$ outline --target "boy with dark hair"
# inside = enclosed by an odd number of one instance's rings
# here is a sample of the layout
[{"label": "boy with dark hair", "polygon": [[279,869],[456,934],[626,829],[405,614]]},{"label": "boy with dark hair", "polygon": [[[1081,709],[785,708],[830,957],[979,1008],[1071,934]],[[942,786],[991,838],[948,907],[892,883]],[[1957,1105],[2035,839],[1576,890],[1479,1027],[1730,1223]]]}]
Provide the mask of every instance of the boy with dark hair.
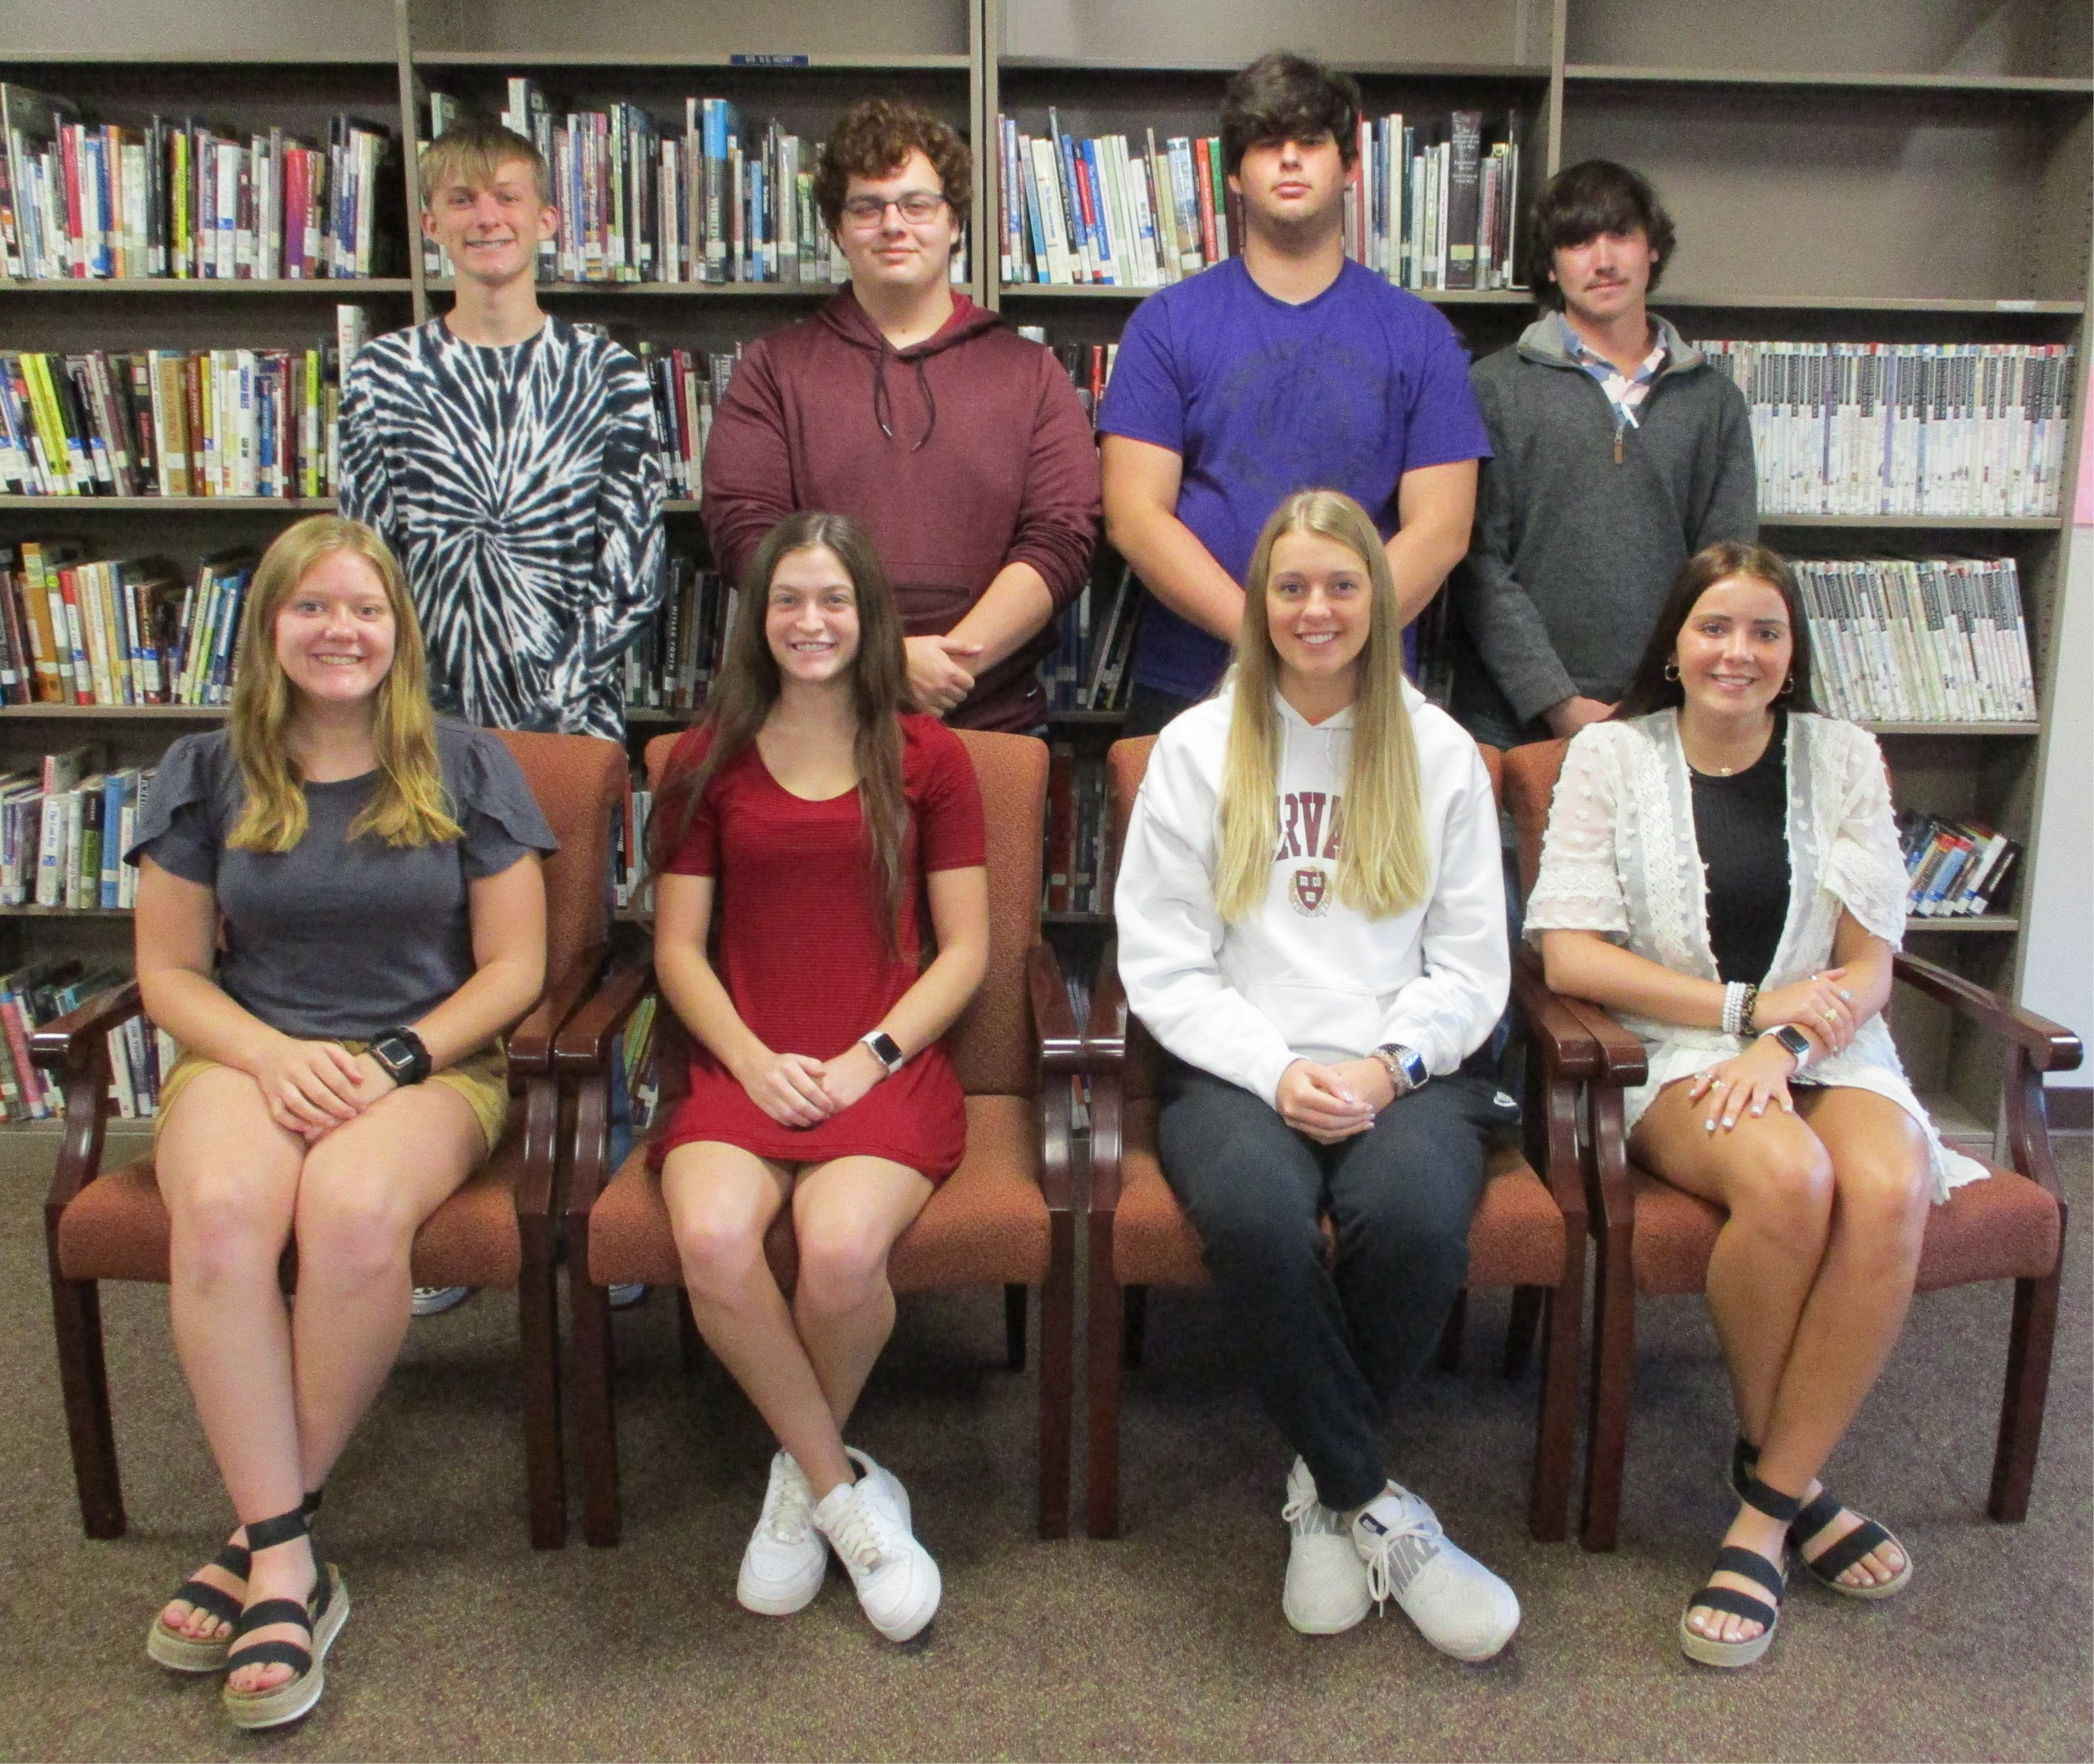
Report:
[{"label": "boy with dark hair", "polygon": [[663,472],[645,373],[629,351],[541,311],[534,292],[537,244],[558,225],[545,164],[532,143],[504,128],[470,124],[448,131],[424,150],[419,167],[424,229],[454,265],[454,302],[448,315],[371,340],[346,371],[341,419],[341,511],[380,531],[406,571],[428,649],[431,692],[439,707],[484,727],[591,734],[622,741],[624,726],[617,660],[656,608],[663,587]]},{"label": "boy with dark hair", "polygon": [[[406,574],[426,645],[430,693],[437,706],[483,727],[591,735],[623,742],[619,658],[656,609],[664,588],[663,476],[648,382],[637,359],[619,345],[542,311],[534,291],[537,245],[558,227],[548,168],[533,143],[506,128],[469,124],[447,131],[424,150],[419,165],[423,227],[452,263],[455,298],[450,313],[371,341],[346,369],[341,416],[340,511],[379,531]],[[463,1300],[467,1288],[417,1288],[415,1314],[434,1314]],[[621,1071],[613,1066],[613,1150],[619,1158],[629,1133]]]},{"label": "boy with dark hair", "polygon": [[703,518],[719,568],[736,580],[765,534],[789,513],[813,508],[849,515],[870,532],[903,612],[911,687],[918,705],[960,727],[1026,732],[1045,723],[1038,661],[1052,648],[1052,620],[1080,591],[1088,573],[1098,510],[1097,462],[1088,424],[1067,376],[1049,351],[1017,336],[951,285],[950,267],[972,192],[971,150],[948,123],[915,105],[877,98],[851,107],[828,137],[815,178],[816,202],[851,271],[851,280],[810,319],[758,339],[736,367],[710,432],[703,467]]},{"label": "boy with dark hair", "polygon": [[1136,644],[1127,733],[1149,733],[1211,690],[1224,670],[1243,613],[1242,580],[1264,519],[1289,493],[1311,487],[1343,490],[1372,513],[1384,540],[1406,624],[1430,600],[1468,545],[1477,464],[1489,446],[1468,385],[1466,354],[1453,326],[1431,306],[1345,256],[1343,206],[1355,177],[1359,91],[1352,80],[1297,55],[1265,56],[1231,80],[1221,116],[1226,171],[1245,212],[1243,254],[1149,297],[1127,322],[1100,416],[1107,533],[1149,591]]},{"label": "boy with dark hair", "polygon": [[1682,563],[1711,542],[1757,537],[1757,484],[1748,407],[1740,391],[1645,304],[1675,250],[1675,227],[1646,180],[1611,161],[1589,160],[1560,171],[1536,202],[1531,249],[1537,297],[1549,309],[1512,345],[1477,363],[1471,376],[1490,433],[1492,456],[1482,471],[1472,546],[1453,591],[1453,714],[1480,741],[1501,746],[1571,733],[1610,714]]}]

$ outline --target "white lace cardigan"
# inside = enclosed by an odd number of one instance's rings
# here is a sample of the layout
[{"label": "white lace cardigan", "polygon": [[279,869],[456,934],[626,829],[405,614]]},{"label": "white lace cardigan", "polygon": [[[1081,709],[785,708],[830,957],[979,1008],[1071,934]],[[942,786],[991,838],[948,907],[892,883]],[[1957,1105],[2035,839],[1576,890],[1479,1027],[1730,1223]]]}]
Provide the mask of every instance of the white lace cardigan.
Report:
[{"label": "white lace cardigan", "polygon": [[[1532,941],[1552,928],[1595,932],[1676,971],[1714,980],[1719,977],[1706,926],[1705,871],[1696,838],[1690,779],[1672,710],[1627,721],[1589,725],[1572,740],[1554,795],[1538,878],[1527,908],[1523,934]],[[1788,717],[1787,828],[1792,889],[1781,937],[1764,984],[1770,989],[1803,979],[1828,964],[1840,909],[1895,949],[1902,943],[1907,887],[1880,751],[1869,732],[1845,721],[1799,713]],[[1923,1127],[1931,1148],[1935,1200],[1986,1173],[1981,1165],[1944,1147],[1904,1075],[1888,1025],[1879,1014],[1864,1023],[1847,1051],[1812,1063],[1807,1082],[1870,1089],[1899,1104]],[[1621,1021],[1645,1044],[1648,1081],[1624,1094],[1625,1126],[1631,1129],[1663,1086],[1736,1055],[1745,1044],[1719,1030],[1686,1028],[1621,1012]]]}]

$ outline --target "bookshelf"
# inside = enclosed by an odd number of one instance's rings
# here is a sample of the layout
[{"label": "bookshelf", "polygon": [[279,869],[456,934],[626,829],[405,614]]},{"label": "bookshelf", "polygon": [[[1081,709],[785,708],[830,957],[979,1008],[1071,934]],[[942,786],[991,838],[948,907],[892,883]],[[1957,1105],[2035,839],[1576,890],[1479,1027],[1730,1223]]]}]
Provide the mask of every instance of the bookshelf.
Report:
[{"label": "bookshelf", "polygon": [[[1113,341],[1143,289],[998,284],[994,136],[998,114],[1041,120],[1050,103],[1071,133],[1211,133],[1227,76],[1277,40],[1353,71],[1371,111],[1521,117],[1523,199],[1562,163],[1602,153],[1651,174],[1680,225],[1682,245],[1657,302],[1691,339],[2075,345],[2083,385],[2094,175],[2094,6],[2087,0],[1890,0],[1867,9],[1779,0],[1748,7],[1653,0],[1322,0],[1284,16],[1246,0],[890,0],[849,9],[810,0],[201,0],[176,8],[128,0],[80,0],[65,8],[15,9],[0,27],[6,79],[69,98],[94,119],[129,122],[154,112],[307,133],[340,111],[382,124],[398,141],[402,212],[413,215],[412,150],[435,92],[494,112],[511,73],[537,80],[555,108],[632,102],[678,130],[685,95],[722,96],[812,141],[847,102],[873,93],[905,92],[963,126],[977,153],[967,290],[1058,344]],[[1833,558],[1922,549],[2016,559],[2036,668],[2035,723],[1879,724],[1901,803],[1948,815],[1987,815],[2035,849],[2053,690],[2065,529],[2061,519],[1782,515],[1765,520],[1769,539],[1801,556]],[[302,348],[331,337],[336,302],[366,307],[374,334],[441,311],[450,296],[409,237],[381,276],[306,281],[0,281],[0,349]],[[185,563],[232,544],[254,545],[324,499],[0,497],[0,547],[36,537],[80,536],[104,556],[163,551]],[[810,311],[823,285],[548,284],[549,307],[633,341],[710,354]],[[115,763],[146,760],[208,710],[37,706],[0,710],[0,763],[16,766],[62,741],[102,741]],[[1990,1060],[1922,1000],[1899,998],[1899,1037],[1922,1087],[1970,1119],[1992,1115]],[[2012,993],[2025,961],[2017,883],[1988,916],[1914,924],[1926,953]],[[108,958],[122,951],[124,915],[0,913],[0,962],[60,949]],[[1518,290],[1431,292],[1478,354],[1512,341],[1531,313]],[[1052,734],[1096,754],[1119,726],[1110,713],[1057,713]],[[702,549],[693,501],[668,504],[671,550]],[[634,748],[680,719],[640,710],[629,716]],[[1093,939],[1101,922],[1071,914],[1056,935]]]}]

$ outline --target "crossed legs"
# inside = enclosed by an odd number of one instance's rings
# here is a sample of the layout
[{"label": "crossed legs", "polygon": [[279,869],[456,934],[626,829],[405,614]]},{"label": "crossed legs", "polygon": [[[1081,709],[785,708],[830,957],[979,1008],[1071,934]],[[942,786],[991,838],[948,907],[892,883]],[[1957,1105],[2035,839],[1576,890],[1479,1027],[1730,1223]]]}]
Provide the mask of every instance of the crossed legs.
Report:
[{"label": "crossed legs", "polygon": [[[170,1109],[154,1152],[159,1184],[170,1216],[171,1312],[175,1343],[208,1440],[241,1525],[295,1510],[307,1491],[319,1488],[390,1369],[410,1318],[409,1256],[415,1230],[482,1159],[485,1142],[471,1108],[456,1092],[438,1085],[396,1090],[311,1146],[274,1123],[251,1076],[229,1067],[200,1071]],[[272,1597],[306,1601],[317,1577],[309,1540],[302,1538],[254,1553],[245,1588],[215,1565],[198,1575],[251,1604]],[[222,1638],[230,1626],[177,1600],[162,1614],[167,1625],[198,1640]],[[265,1690],[291,1676],[289,1667],[273,1663],[237,1669],[228,1681],[236,1690]],[[300,1249],[298,1293],[288,1308],[277,1284],[279,1256],[294,1233]],[[253,1631],[258,1640],[300,1639],[288,1625]]]},{"label": "crossed legs", "polygon": [[[914,1169],[875,1157],[849,1157],[802,1169],[796,1181],[790,1168],[721,1142],[697,1141],[676,1147],[665,1160],[661,1179],[694,1319],[703,1336],[806,1475],[817,1499],[852,1479],[841,1432],[893,1326],[896,1310],[887,1265],[890,1247],[929,1199],[933,1185]],[[771,1274],[762,1249],[768,1227],[789,1198],[798,1249],[798,1282],[789,1305]]]},{"label": "crossed legs", "polygon": [[[1638,1125],[1631,1149],[1648,1169],[1730,1211],[1708,1267],[1707,1297],[1725,1353],[1743,1436],[1760,1445],[1757,1475],[1773,1488],[1809,1501],[1820,1492],[1817,1474],[1846,1430],[1897,1340],[1910,1301],[1931,1197],[1927,1142],[1916,1122],[1892,1101],[1863,1089],[1797,1088],[1796,1115],[1775,1110],[1708,1132],[1709,1098],[1690,1102],[1683,1080],[1662,1091]],[[1724,1540],[1779,1562],[1783,1549],[1783,1523],[1744,1505]],[[1892,1543],[1865,1555],[1839,1578],[1853,1587],[1885,1584],[1902,1570],[1905,1558]],[[1701,1607],[1688,1623],[1712,1641],[1749,1640],[1763,1626],[1749,1619]],[[1846,1510],[1808,1544],[1817,1554],[1862,1522]],[[1714,1582],[1757,1595],[1751,1582],[1720,1573]]]}]

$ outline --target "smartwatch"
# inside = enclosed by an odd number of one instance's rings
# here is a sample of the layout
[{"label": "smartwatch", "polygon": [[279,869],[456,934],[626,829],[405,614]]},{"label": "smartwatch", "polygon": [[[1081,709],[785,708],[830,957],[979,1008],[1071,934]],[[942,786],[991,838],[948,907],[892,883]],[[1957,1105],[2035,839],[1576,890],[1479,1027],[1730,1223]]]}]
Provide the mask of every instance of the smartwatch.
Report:
[{"label": "smartwatch", "polygon": [[1791,1054],[1795,1061],[1795,1071],[1800,1073],[1809,1062],[1815,1051],[1814,1045],[1805,1034],[1790,1023],[1782,1023],[1766,1032],[1760,1039],[1771,1039]]},{"label": "smartwatch", "polygon": [[1430,1075],[1424,1058],[1414,1049],[1400,1044],[1389,1043],[1377,1046],[1373,1052],[1390,1075],[1397,1097],[1401,1097],[1423,1087]]},{"label": "smartwatch", "polygon": [[380,1029],[370,1041],[368,1051],[396,1084],[402,1086],[418,1084],[431,1075],[432,1060],[417,1032],[402,1025]]},{"label": "smartwatch", "polygon": [[862,1044],[867,1047],[890,1076],[897,1072],[905,1062],[906,1057],[898,1044],[883,1031],[876,1029],[861,1037]]}]

